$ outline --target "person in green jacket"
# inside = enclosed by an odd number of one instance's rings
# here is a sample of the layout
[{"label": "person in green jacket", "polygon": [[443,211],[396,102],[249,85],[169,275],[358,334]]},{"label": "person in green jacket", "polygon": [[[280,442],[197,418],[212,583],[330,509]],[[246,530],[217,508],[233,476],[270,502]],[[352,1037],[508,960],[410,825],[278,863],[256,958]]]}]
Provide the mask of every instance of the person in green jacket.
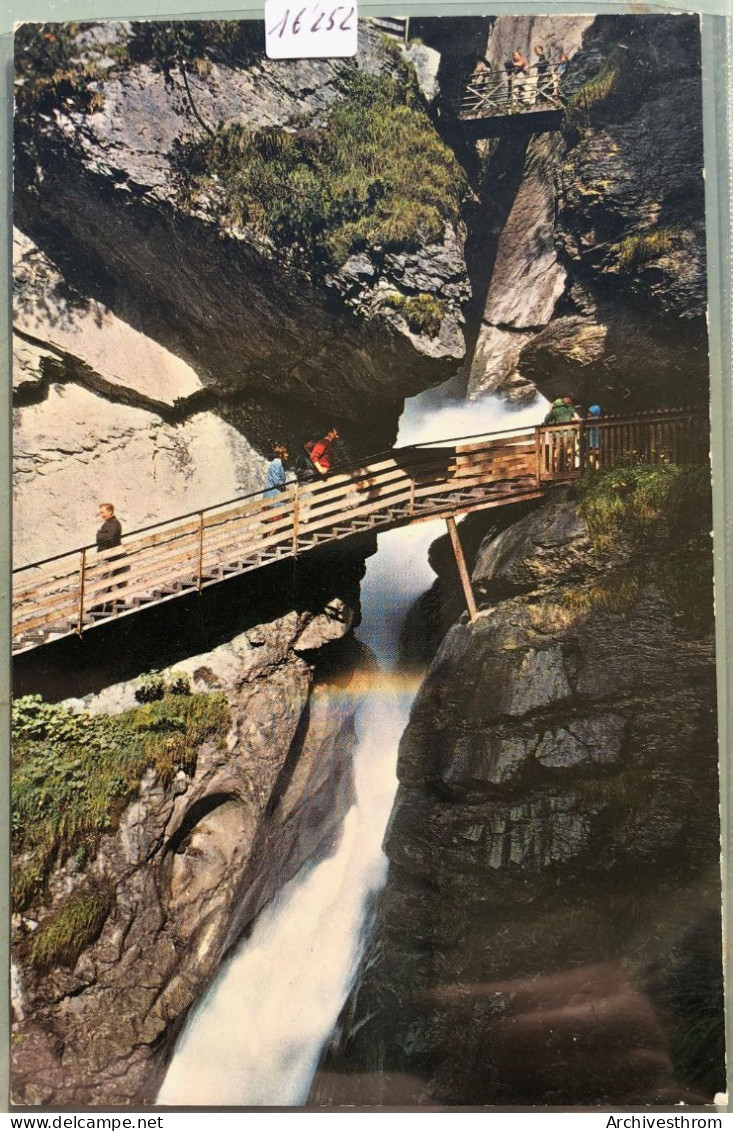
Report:
[{"label": "person in green jacket", "polygon": [[[570,473],[577,465],[578,452],[577,447],[578,433],[573,429],[554,434],[555,440],[551,442],[551,446],[554,451],[552,462],[556,473],[562,475]],[[544,424],[563,424],[577,421],[581,419],[572,403],[571,398],[567,397],[554,399],[551,407],[544,420]]]},{"label": "person in green jacket", "polygon": [[556,398],[552,403],[551,409],[544,418],[544,424],[552,424],[565,423],[580,419],[579,415],[573,405],[570,397]]}]

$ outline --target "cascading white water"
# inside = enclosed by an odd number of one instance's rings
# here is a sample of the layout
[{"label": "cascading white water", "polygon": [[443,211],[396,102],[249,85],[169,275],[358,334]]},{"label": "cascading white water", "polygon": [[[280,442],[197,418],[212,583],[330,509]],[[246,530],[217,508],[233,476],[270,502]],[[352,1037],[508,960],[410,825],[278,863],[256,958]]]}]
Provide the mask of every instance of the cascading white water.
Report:
[{"label": "cascading white water", "polygon": [[[386,879],[387,861],[381,847],[397,784],[395,771],[398,746],[416,688],[389,674],[396,657],[400,626],[409,606],[434,578],[426,559],[429,544],[445,530],[439,520],[381,535],[362,584],[362,625],[357,635],[374,650],[383,670],[366,691],[357,716],[357,749],[354,762],[355,803],[347,815],[335,854],[316,864],[306,865],[259,916],[251,933],[225,963],[203,999],[191,1013],[156,1102],[167,1105],[276,1106],[304,1104],[322,1052],[353,983],[364,948],[369,906]],[[542,417],[544,401],[517,412],[493,396],[475,404],[446,404],[437,389],[408,401],[400,425],[400,443],[415,443],[536,423]]]}]

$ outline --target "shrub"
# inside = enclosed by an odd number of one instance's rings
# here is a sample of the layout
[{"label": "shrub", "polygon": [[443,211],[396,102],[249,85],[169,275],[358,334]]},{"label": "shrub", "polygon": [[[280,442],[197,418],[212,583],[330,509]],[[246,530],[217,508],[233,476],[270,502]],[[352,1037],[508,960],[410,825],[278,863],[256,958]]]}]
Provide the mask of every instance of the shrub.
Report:
[{"label": "shrub", "polygon": [[19,28],[15,38],[15,95],[18,111],[32,113],[47,110],[65,101],[71,102],[76,110],[100,110],[104,104],[102,93],[94,87],[104,78],[104,73],[79,45],[79,37],[84,28],[83,24],[69,22],[41,24],[25,23]]},{"label": "shrub", "polygon": [[221,59],[238,66],[248,65],[263,52],[264,45],[261,27],[255,21],[239,20],[197,20],[172,22],[158,21],[146,21],[132,24],[131,35],[125,47],[125,53],[132,62],[149,64],[166,75],[181,64],[198,73],[208,73],[208,59]]},{"label": "shrub", "polygon": [[166,689],[165,678],[158,670],[151,670],[140,677],[136,682],[135,699],[141,704],[153,702],[163,699]]},{"label": "shrub", "polygon": [[181,696],[187,696],[191,694],[191,685],[190,678],[187,672],[183,671],[172,671],[169,676],[168,693],[172,695]]},{"label": "shrub", "polygon": [[136,796],[143,774],[152,767],[163,784],[170,782],[178,767],[191,774],[195,768],[197,747],[208,737],[225,735],[229,717],[226,699],[222,694],[198,694],[153,701],[118,716],[75,714],[62,706],[45,703],[37,695],[17,699],[13,705],[13,775],[12,779],[13,907],[23,911],[41,896],[53,864],[72,856],[81,861],[94,855],[101,834],[114,828],[124,807]]}]

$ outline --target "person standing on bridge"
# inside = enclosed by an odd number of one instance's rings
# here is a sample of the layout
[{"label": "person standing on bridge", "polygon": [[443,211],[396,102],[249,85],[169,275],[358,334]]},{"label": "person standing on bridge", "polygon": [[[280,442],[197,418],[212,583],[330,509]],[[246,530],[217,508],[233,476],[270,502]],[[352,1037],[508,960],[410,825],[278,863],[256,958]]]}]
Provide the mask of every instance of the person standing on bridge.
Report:
[{"label": "person standing on bridge", "polygon": [[324,478],[330,473],[332,462],[332,448],[334,443],[339,437],[338,431],[333,427],[323,439],[314,444],[309,453],[311,462],[318,473]]},{"label": "person standing on bridge", "polygon": [[536,75],[536,85],[535,102],[545,100],[547,93],[547,73],[549,69],[549,63],[545,54],[543,45],[535,45],[534,52],[536,59],[533,65]]},{"label": "person standing on bridge", "polygon": [[[554,434],[557,438],[557,443],[554,447],[556,462],[556,471],[560,474],[565,474],[571,471],[576,465],[576,456],[577,434],[576,429],[568,429]],[[554,399],[550,410],[544,418],[544,424],[550,425],[565,424],[578,421],[582,419],[573,405],[570,396]]]},{"label": "person standing on bridge", "polygon": [[[112,549],[121,546],[122,529],[120,521],[115,515],[114,505],[108,502],[99,504],[98,511],[102,524],[96,534],[96,552]],[[100,579],[104,580],[128,571],[129,567],[123,567],[100,574]],[[109,560],[114,560],[125,555],[116,555]],[[124,588],[126,583],[120,583],[117,588]],[[111,587],[103,592],[111,592]]]},{"label": "person standing on bridge", "polygon": [[559,96],[561,83],[564,77],[567,72],[570,60],[566,52],[561,50],[558,64],[554,72],[554,91],[555,97]]},{"label": "person standing on bridge", "polygon": [[285,462],[289,457],[288,449],[281,445],[275,445],[273,449],[273,457],[267,468],[266,487],[263,498],[272,498],[284,491],[286,483]]},{"label": "person standing on bridge", "polygon": [[504,70],[506,75],[507,85],[507,95],[511,103],[513,85],[514,65],[513,58],[509,57],[504,64]]},{"label": "person standing on bridge", "polygon": [[580,418],[573,405],[570,397],[555,398],[549,411],[544,418],[544,424],[555,424],[566,423],[572,421],[579,420]]},{"label": "person standing on bridge", "polygon": [[490,80],[491,76],[491,65],[485,57],[479,56],[475,64],[472,72],[470,81],[474,84],[482,84]]},{"label": "person standing on bridge", "polygon": [[526,59],[519,50],[515,50],[512,54],[512,69],[513,93],[515,93],[519,101],[526,102],[530,93],[527,86],[529,75],[529,66]]},{"label": "person standing on bridge", "polygon": [[102,523],[96,534],[96,550],[100,551],[115,548],[121,544],[122,527],[115,513],[113,504],[105,502],[99,505],[98,510]]},{"label": "person standing on bridge", "polygon": [[[266,478],[266,488],[263,495],[264,499],[276,498],[285,491],[286,481],[285,462],[289,457],[288,450],[282,445],[274,445],[273,450],[273,457],[268,466]],[[263,518],[264,523],[276,521],[277,515]],[[282,502],[274,505],[281,506]]]},{"label": "person standing on bridge", "polygon": [[600,466],[601,429],[597,426],[597,422],[602,413],[602,408],[597,404],[589,406],[588,415],[594,425],[589,427],[586,434],[587,442],[587,457],[589,466],[595,468]]}]

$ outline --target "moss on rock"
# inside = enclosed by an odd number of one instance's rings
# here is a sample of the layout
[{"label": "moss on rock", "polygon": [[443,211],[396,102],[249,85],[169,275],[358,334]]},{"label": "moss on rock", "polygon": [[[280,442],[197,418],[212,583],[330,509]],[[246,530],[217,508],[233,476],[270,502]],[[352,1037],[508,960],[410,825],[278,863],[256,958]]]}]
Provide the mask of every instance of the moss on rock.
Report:
[{"label": "moss on rock", "polygon": [[135,797],[145,771],[152,768],[163,782],[169,782],[178,768],[190,773],[195,769],[197,746],[208,737],[223,736],[229,721],[229,709],[224,695],[199,694],[190,696],[171,696],[146,704],[118,716],[77,714],[65,707],[46,703],[37,695],[21,697],[13,704],[13,731],[14,737],[12,802],[13,869],[12,903],[15,910],[22,911],[42,897],[48,875],[54,865],[79,852],[92,854],[102,833],[114,828],[124,807]]}]

